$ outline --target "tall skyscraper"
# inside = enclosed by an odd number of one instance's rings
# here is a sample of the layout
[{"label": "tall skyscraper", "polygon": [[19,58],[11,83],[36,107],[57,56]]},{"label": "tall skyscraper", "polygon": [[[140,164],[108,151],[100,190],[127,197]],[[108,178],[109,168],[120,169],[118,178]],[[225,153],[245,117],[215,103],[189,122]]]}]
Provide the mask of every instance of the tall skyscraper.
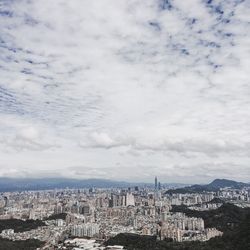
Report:
[{"label": "tall skyscraper", "polygon": [[155,178],[155,191],[157,191],[158,187],[157,175]]}]

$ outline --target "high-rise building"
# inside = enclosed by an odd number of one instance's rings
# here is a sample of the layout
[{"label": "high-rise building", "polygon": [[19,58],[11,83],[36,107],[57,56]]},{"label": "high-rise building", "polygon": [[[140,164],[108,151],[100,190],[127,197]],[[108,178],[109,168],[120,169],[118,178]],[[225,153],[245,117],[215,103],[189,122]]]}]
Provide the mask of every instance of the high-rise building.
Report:
[{"label": "high-rise building", "polygon": [[95,236],[99,234],[99,228],[98,224],[92,223],[88,223],[84,224],[78,225],[73,225],[71,228],[71,234],[72,236],[85,237],[83,236],[91,237]]},{"label": "high-rise building", "polygon": [[126,204],[124,205],[129,206],[135,206],[135,202],[134,195],[131,193],[127,193],[126,196]]},{"label": "high-rise building", "polygon": [[158,184],[157,177],[155,177],[155,190],[156,192],[158,188]]},{"label": "high-rise building", "polygon": [[111,198],[109,202],[109,207],[120,207],[131,206],[135,206],[135,199],[133,194],[129,192],[125,193],[127,194],[118,195],[120,194],[113,194],[112,193]]},{"label": "high-rise building", "polygon": [[109,203],[109,206],[112,207],[118,207],[123,206],[123,196],[121,195],[115,194],[111,194],[111,199]]},{"label": "high-rise building", "polygon": [[89,205],[81,205],[79,208],[79,213],[85,215],[89,215],[90,213],[90,209]]}]

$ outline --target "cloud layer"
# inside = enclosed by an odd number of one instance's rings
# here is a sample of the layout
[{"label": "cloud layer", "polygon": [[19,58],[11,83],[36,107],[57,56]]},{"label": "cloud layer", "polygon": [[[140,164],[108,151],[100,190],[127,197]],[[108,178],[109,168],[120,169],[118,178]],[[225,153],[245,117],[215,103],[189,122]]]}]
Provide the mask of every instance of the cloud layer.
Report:
[{"label": "cloud layer", "polygon": [[158,175],[162,181],[205,182],[217,177],[234,178],[244,181],[249,181],[250,173],[250,97],[250,82],[249,78],[250,58],[250,2],[242,0],[191,0],[187,1],[177,0],[107,0],[97,1],[83,0],[33,1],[23,0],[3,1],[0,6],[0,176],[49,176],[60,175],[80,178],[97,177],[128,180],[149,181],[154,175]]}]

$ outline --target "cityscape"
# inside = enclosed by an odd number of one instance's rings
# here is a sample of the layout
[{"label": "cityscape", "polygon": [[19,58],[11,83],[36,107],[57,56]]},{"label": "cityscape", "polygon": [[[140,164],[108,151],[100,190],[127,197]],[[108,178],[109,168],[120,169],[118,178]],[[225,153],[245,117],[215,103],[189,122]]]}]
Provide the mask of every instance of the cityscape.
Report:
[{"label": "cityscape", "polygon": [[250,35],[250,0],[0,0],[0,250],[250,250]]},{"label": "cityscape", "polygon": [[[111,188],[97,188],[93,187],[86,189],[57,189],[51,190],[7,192],[1,193],[0,219],[1,239],[7,239],[13,241],[37,240],[42,243],[38,249],[91,249],[95,250],[114,249],[127,249],[122,245],[106,245],[109,240],[121,234],[126,234],[156,237],[158,241],[185,242],[201,241],[205,242],[215,237],[222,237],[224,229],[219,223],[219,228],[208,226],[204,218],[195,216],[195,211],[203,213],[217,210],[227,204],[244,209],[250,210],[250,184],[239,183],[232,181],[217,179],[210,184],[214,191],[188,192],[190,186],[186,187],[186,193],[177,189],[166,189],[156,176],[153,183],[147,187]],[[184,207],[189,213],[177,210]],[[12,224],[15,228],[5,228]],[[26,229],[25,223],[30,223]],[[190,215],[193,211],[194,216]]]}]

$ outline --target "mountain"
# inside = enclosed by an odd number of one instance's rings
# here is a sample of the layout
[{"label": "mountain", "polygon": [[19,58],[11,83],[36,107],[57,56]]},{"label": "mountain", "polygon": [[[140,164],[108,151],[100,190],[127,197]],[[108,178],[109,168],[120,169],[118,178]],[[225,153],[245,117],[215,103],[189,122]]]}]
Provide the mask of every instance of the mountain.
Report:
[{"label": "mountain", "polygon": [[182,193],[191,193],[202,192],[217,191],[221,188],[225,188],[227,187],[234,188],[236,189],[245,187],[250,186],[250,184],[248,183],[239,182],[231,180],[225,179],[215,179],[215,180],[208,184],[204,185],[196,185],[188,186],[183,188],[171,189],[166,192],[167,194]]},{"label": "mountain", "polygon": [[[14,178],[0,177],[0,192],[14,191],[33,190],[59,189],[70,188],[89,188],[93,187],[98,188],[125,188],[137,186],[141,187],[145,187],[145,186],[153,188],[155,183],[133,183],[122,181],[117,181],[105,179],[81,179],[59,178]],[[223,179],[217,179],[209,184],[205,185],[196,185],[188,186],[181,184],[161,184],[165,187],[172,188],[166,192],[168,193],[191,193],[207,191],[216,191],[223,187],[241,188],[245,186],[250,186],[250,184]],[[178,187],[177,189],[173,189],[173,187]]]},{"label": "mountain", "polygon": [[[59,178],[16,178],[0,177],[0,192],[14,191],[33,190],[46,190],[50,189],[79,188],[93,188],[91,187],[100,188],[125,188],[138,186],[139,187],[147,187],[154,188],[154,183],[136,183],[121,181],[117,181],[105,179],[81,179]],[[167,184],[163,183],[162,185],[166,188],[171,188],[182,187],[186,186],[185,184],[171,183]]]},{"label": "mountain", "polygon": [[245,186],[248,186],[249,184],[241,182],[233,181],[234,180],[220,179],[215,179],[215,180],[211,182],[211,183],[206,186],[209,188],[218,188],[216,189],[228,187],[235,188],[241,188]]},{"label": "mountain", "polygon": [[0,180],[0,192],[14,191],[33,190],[57,189],[72,188],[89,188],[93,187],[100,188],[123,187],[128,187],[134,184],[126,182],[119,181],[115,181],[104,179],[87,179],[81,180],[77,179],[59,178],[39,178],[35,179],[31,178],[5,178],[1,177]]}]

